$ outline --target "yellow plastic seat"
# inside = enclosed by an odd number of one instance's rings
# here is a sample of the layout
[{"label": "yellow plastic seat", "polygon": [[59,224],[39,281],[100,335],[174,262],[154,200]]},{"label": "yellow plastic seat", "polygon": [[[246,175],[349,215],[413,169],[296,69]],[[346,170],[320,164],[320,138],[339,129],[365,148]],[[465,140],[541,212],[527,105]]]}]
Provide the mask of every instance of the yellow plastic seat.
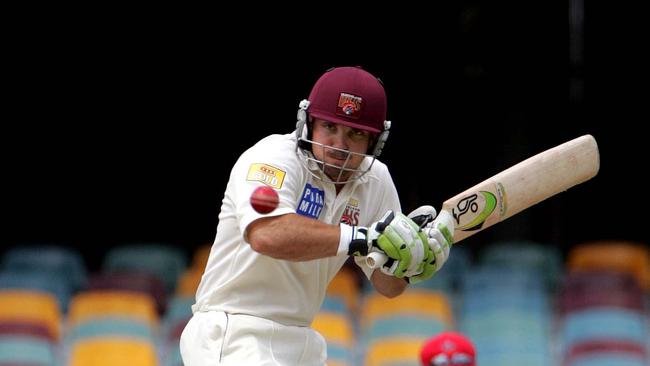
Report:
[{"label": "yellow plastic seat", "polygon": [[650,249],[642,244],[628,241],[595,241],[581,244],[575,247],[570,251],[567,263],[569,271],[574,272],[579,271],[602,270],[610,270],[630,273],[635,277],[642,288],[650,289]]},{"label": "yellow plastic seat", "polygon": [[419,358],[420,350],[427,338],[419,338],[405,339],[387,339],[376,342],[370,345],[366,357],[365,366],[380,366],[399,363],[410,364],[419,364]]},{"label": "yellow plastic seat", "polygon": [[333,342],[346,346],[352,346],[354,343],[354,332],[352,323],[348,318],[340,314],[325,312],[318,312],[316,315],[312,324],[312,327],[322,335],[328,343]]},{"label": "yellow plastic seat", "polygon": [[454,326],[453,310],[448,296],[442,292],[417,289],[407,289],[403,294],[391,299],[387,298],[380,294],[376,293],[372,293],[366,296],[363,308],[361,323],[362,327],[367,327],[370,323],[376,319],[403,315],[412,316],[420,316],[424,318],[431,318],[436,319],[443,323],[449,328]]},{"label": "yellow plastic seat", "polygon": [[137,340],[114,338],[92,338],[76,342],[71,348],[68,366],[115,366],[119,365],[140,366],[157,366],[158,364],[155,347],[149,342]]},{"label": "yellow plastic seat", "polygon": [[328,286],[327,291],[328,296],[338,297],[342,298],[351,312],[356,313],[359,305],[360,291],[357,274],[350,269],[343,267],[334,277]]},{"label": "yellow plastic seat", "polygon": [[68,322],[72,325],[78,324],[86,320],[103,317],[125,317],[142,321],[147,323],[152,327],[156,327],[159,321],[154,301],[150,295],[146,294],[126,291],[106,290],[81,292],[72,299],[68,315]]},{"label": "yellow plastic seat", "polygon": [[62,316],[57,299],[51,294],[37,291],[19,290],[0,290],[0,321],[19,323],[23,322],[31,324],[40,324],[46,327],[54,339],[60,340]]},{"label": "yellow plastic seat", "polygon": [[328,359],[327,364],[326,362],[327,366],[352,366],[352,364],[343,361],[333,360],[335,361],[329,360]]}]

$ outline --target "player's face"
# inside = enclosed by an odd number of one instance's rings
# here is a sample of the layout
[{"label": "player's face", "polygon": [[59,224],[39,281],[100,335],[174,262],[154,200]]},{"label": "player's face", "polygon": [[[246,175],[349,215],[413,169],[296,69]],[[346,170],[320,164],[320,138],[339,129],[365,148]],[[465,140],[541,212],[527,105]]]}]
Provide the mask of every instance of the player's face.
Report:
[{"label": "player's face", "polygon": [[[362,130],[318,119],[314,119],[312,130],[312,137],[313,141],[333,148],[314,144],[312,150],[315,158],[329,164],[324,166],[324,172],[330,179],[335,180],[342,174],[339,180],[347,180],[353,172],[345,171],[341,174],[341,170],[335,167],[343,167],[349,169],[355,169],[359,167],[364,158],[362,154],[366,154],[371,140],[371,134],[367,131]],[[358,154],[350,154],[341,150],[357,153]]]}]

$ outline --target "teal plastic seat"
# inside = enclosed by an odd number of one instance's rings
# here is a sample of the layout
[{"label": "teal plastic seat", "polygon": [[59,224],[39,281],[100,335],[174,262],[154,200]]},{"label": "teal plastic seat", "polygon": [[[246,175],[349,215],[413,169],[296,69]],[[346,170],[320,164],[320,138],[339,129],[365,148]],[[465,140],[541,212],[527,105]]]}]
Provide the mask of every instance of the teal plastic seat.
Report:
[{"label": "teal plastic seat", "polygon": [[342,345],[334,343],[328,343],[327,348],[327,361],[335,361],[339,363],[347,364],[352,365],[354,364],[354,360],[352,352],[350,349]]},{"label": "teal plastic seat", "polygon": [[649,336],[646,324],[648,320],[646,316],[635,311],[617,308],[595,308],[574,312],[567,314],[560,328],[561,341],[564,349],[568,349],[581,342],[603,339],[618,341],[630,342],[645,345]]},{"label": "teal plastic seat", "polygon": [[28,271],[29,270],[7,270],[0,273],[0,289],[22,289],[42,291],[52,294],[58,301],[61,309],[65,312],[73,293],[71,286],[66,277],[58,276],[58,272],[49,273]]},{"label": "teal plastic seat", "polygon": [[153,342],[155,338],[154,332],[148,324],[144,322],[139,322],[133,319],[112,317],[107,317],[103,318],[96,318],[89,320],[75,326],[69,330],[65,337],[66,344],[72,344],[80,340],[95,337],[113,336],[118,337],[134,338]]},{"label": "teal plastic seat", "polygon": [[168,305],[167,310],[162,319],[161,328],[163,338],[176,340],[180,335],[180,333],[193,314],[191,308],[195,301],[193,297],[177,297],[172,298]]},{"label": "teal plastic seat", "polygon": [[168,294],[174,293],[175,287],[178,279],[186,268],[187,262],[186,253],[180,248],[165,244],[151,243],[136,243],[113,248],[106,254],[102,267],[103,271],[107,273],[118,272],[144,272],[157,276],[164,284]]},{"label": "teal plastic seat", "polygon": [[12,336],[4,336],[0,338],[0,364],[12,364],[16,365],[23,364],[45,366],[56,366],[56,357],[51,343],[42,339],[26,337]]},{"label": "teal plastic seat", "polygon": [[563,260],[562,255],[556,246],[529,241],[507,241],[503,242],[497,242],[487,246],[480,257],[480,263],[500,267],[510,267],[536,270],[545,274],[545,278],[548,286],[554,286],[560,278],[563,272]]},{"label": "teal plastic seat", "polygon": [[476,364],[482,366],[542,366],[559,365],[558,363],[552,362],[548,352],[539,353],[523,352],[505,348],[497,351],[492,351],[484,348],[477,345],[476,350],[477,357]]},{"label": "teal plastic seat", "polygon": [[647,361],[640,357],[630,355],[613,353],[615,354],[595,354],[579,358],[567,365],[568,366],[646,366],[648,365]]},{"label": "teal plastic seat", "polygon": [[79,251],[69,248],[53,245],[33,245],[35,246],[16,247],[11,249],[5,253],[0,266],[3,272],[34,272],[51,275],[54,278],[65,278],[74,292],[85,288],[87,279],[87,270],[82,256]]},{"label": "teal plastic seat", "polygon": [[425,339],[443,331],[447,330],[444,323],[437,319],[418,316],[409,316],[403,315],[377,319],[370,324],[368,328],[362,331],[362,336],[365,342],[370,343],[378,339],[385,338],[406,337],[421,338]]},{"label": "teal plastic seat", "polygon": [[329,312],[346,315],[350,313],[344,301],[341,297],[329,296],[325,296],[324,300],[321,306],[320,311]]}]

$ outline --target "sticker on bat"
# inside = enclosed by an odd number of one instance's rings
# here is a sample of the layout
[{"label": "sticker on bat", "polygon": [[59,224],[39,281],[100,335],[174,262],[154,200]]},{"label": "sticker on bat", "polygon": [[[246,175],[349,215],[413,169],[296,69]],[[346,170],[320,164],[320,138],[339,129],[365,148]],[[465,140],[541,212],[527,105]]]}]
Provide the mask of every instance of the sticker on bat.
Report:
[{"label": "sticker on bat", "polygon": [[461,199],[452,210],[452,214],[457,224],[456,230],[469,231],[480,230],[487,219],[495,209],[497,205],[497,198],[493,193],[486,191],[480,191],[477,193],[472,194]]}]

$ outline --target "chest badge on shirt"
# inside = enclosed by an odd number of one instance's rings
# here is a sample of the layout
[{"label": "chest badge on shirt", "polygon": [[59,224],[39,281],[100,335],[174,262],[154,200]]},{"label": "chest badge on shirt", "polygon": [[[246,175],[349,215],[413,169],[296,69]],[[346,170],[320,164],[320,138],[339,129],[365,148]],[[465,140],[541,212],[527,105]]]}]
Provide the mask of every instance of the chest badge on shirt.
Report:
[{"label": "chest badge on shirt", "polygon": [[341,218],[341,222],[350,225],[354,226],[358,225],[360,213],[359,202],[357,199],[351,198],[350,199],[347,204],[344,212]]},{"label": "chest badge on shirt", "polygon": [[324,191],[317,188],[308,183],[307,182],[304,189],[302,194],[301,199],[296,210],[298,214],[316,219],[318,219],[323,208],[324,204]]},{"label": "chest badge on shirt", "polygon": [[256,181],[261,182],[267,185],[276,189],[280,189],[282,186],[284,178],[286,173],[280,169],[267,164],[257,163],[253,163],[249,168],[246,181]]}]

